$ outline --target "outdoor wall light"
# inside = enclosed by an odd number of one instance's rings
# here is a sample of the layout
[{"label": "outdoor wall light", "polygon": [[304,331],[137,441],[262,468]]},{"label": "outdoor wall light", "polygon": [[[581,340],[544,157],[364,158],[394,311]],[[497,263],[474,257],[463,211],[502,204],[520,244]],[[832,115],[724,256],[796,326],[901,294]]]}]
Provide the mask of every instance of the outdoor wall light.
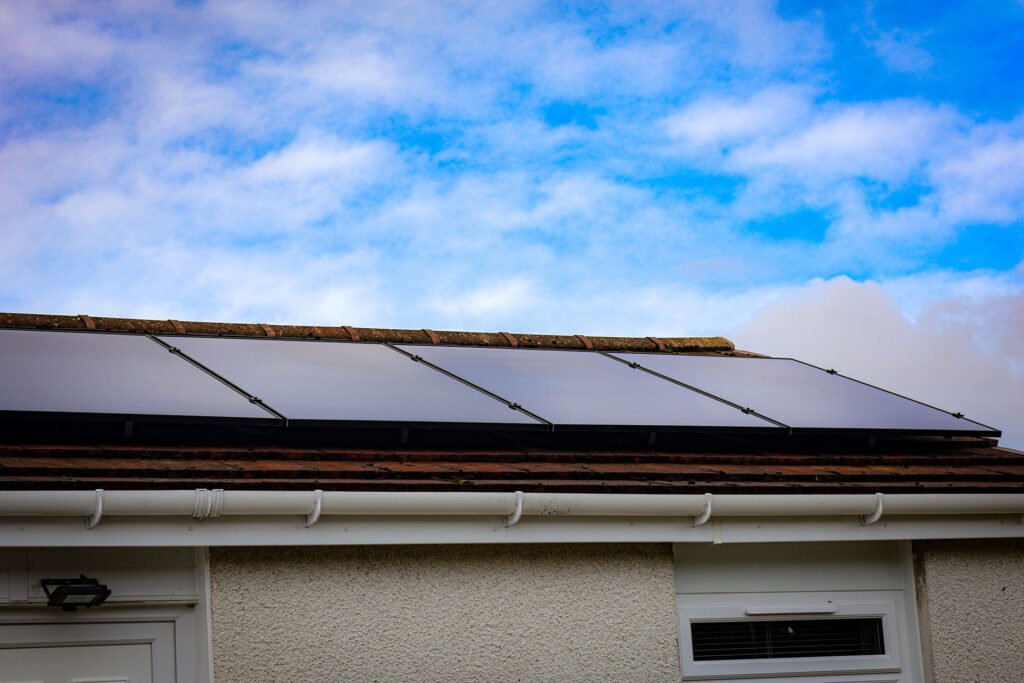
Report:
[{"label": "outdoor wall light", "polygon": [[48,606],[60,606],[63,611],[71,612],[76,610],[79,606],[89,607],[101,604],[110,596],[111,592],[106,585],[100,585],[97,579],[88,578],[83,574],[77,579],[44,579],[40,582],[48,598]]}]

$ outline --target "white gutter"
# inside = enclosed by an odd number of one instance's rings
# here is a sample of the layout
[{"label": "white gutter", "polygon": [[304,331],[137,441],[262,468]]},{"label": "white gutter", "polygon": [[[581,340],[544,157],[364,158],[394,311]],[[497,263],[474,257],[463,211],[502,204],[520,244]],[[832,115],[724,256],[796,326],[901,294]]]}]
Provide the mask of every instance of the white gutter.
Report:
[{"label": "white gutter", "polygon": [[261,516],[300,515],[311,525],[324,516],[504,516],[509,526],[528,516],[689,517],[701,524],[718,517],[817,517],[858,516],[869,525],[891,515],[969,515],[1024,514],[1024,494],[894,494],[754,495],[555,494],[541,493],[274,491],[196,490],[23,491],[0,491],[0,516],[36,517],[81,516],[91,522],[89,529],[101,524],[104,518],[123,516],[187,516],[202,520],[210,517],[257,515]]}]

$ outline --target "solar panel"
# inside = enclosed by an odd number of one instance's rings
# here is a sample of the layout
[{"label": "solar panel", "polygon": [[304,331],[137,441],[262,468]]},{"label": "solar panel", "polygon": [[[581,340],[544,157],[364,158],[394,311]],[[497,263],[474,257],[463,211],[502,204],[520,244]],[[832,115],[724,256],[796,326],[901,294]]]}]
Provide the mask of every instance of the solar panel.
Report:
[{"label": "solar panel", "polygon": [[0,329],[0,411],[19,411],[133,415],[195,416],[275,419],[271,415],[206,373],[183,361],[144,336],[131,335]]},{"label": "solar panel", "polygon": [[553,350],[426,346],[404,346],[403,349],[509,400],[558,425],[599,426],[704,427],[776,427],[771,423],[647,373],[632,368],[594,352]]},{"label": "solar panel", "polygon": [[381,344],[365,343],[229,338],[170,337],[162,339],[263,400],[292,420],[321,420],[371,422],[521,424],[540,425],[538,421],[470,387]]},{"label": "solar panel", "polygon": [[612,355],[745,407],[795,428],[887,430],[991,433],[990,428],[845,377],[791,359],[749,358],[655,354],[616,353]]}]

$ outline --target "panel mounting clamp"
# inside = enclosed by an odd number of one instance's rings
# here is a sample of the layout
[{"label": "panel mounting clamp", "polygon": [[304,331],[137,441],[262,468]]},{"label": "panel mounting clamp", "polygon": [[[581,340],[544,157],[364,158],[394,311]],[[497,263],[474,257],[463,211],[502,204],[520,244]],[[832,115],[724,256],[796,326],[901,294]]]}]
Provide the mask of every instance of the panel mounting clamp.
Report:
[{"label": "panel mounting clamp", "polygon": [[95,504],[93,513],[85,521],[86,528],[90,530],[96,527],[102,519],[103,507],[103,489],[95,489]]},{"label": "panel mounting clamp", "polygon": [[518,347],[518,342],[516,338],[511,334],[507,332],[499,332],[499,334],[503,335],[508,342],[510,347]]},{"label": "panel mounting clamp", "polygon": [[712,509],[713,494],[709,493],[705,493],[705,508],[699,516],[695,517],[691,517],[691,527],[695,527],[704,525],[710,520]]},{"label": "panel mounting clamp", "polygon": [[441,344],[438,335],[432,330],[423,327],[422,331],[429,337],[431,344],[436,345]]},{"label": "panel mounting clamp", "polygon": [[515,491],[515,504],[513,512],[504,518],[504,525],[506,528],[516,524],[522,519],[524,494],[522,491]]},{"label": "panel mounting clamp", "polygon": [[876,503],[874,511],[869,516],[861,516],[860,520],[862,526],[872,525],[880,520],[884,511],[884,494],[879,492],[880,493],[876,493]]},{"label": "panel mounting clamp", "polygon": [[185,328],[183,324],[179,321],[174,319],[168,319],[168,321],[172,326],[176,333],[183,335],[187,333]]},{"label": "panel mounting clamp", "polygon": [[276,338],[277,334],[276,333],[271,326],[263,323],[258,323],[259,327],[261,327],[266,334],[267,338]]},{"label": "panel mounting clamp", "polygon": [[576,337],[583,343],[586,350],[593,350],[593,344],[590,339],[586,336],[581,334],[577,334]]},{"label": "panel mounting clamp", "polygon": [[322,511],[323,499],[323,490],[317,489],[314,491],[315,495],[315,499],[313,507],[310,513],[305,516],[304,521],[305,527],[310,527],[316,523],[319,519]]},{"label": "panel mounting clamp", "polygon": [[79,317],[83,322],[88,330],[97,330],[96,325],[93,319],[88,315],[84,314],[80,314]]},{"label": "panel mounting clamp", "polygon": [[360,337],[357,331],[351,326],[346,325],[342,326],[350,336],[351,341],[359,341]]}]

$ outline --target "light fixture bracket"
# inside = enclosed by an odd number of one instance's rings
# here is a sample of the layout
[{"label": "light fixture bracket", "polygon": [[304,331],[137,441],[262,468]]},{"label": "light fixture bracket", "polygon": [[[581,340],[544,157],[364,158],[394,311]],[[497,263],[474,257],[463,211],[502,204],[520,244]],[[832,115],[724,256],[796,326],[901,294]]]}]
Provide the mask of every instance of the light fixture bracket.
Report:
[{"label": "light fixture bracket", "polygon": [[103,603],[112,593],[106,585],[101,585],[97,579],[89,578],[82,574],[78,579],[42,579],[40,583],[48,599],[48,606],[61,607],[62,611],[73,612],[80,606],[91,607]]}]

